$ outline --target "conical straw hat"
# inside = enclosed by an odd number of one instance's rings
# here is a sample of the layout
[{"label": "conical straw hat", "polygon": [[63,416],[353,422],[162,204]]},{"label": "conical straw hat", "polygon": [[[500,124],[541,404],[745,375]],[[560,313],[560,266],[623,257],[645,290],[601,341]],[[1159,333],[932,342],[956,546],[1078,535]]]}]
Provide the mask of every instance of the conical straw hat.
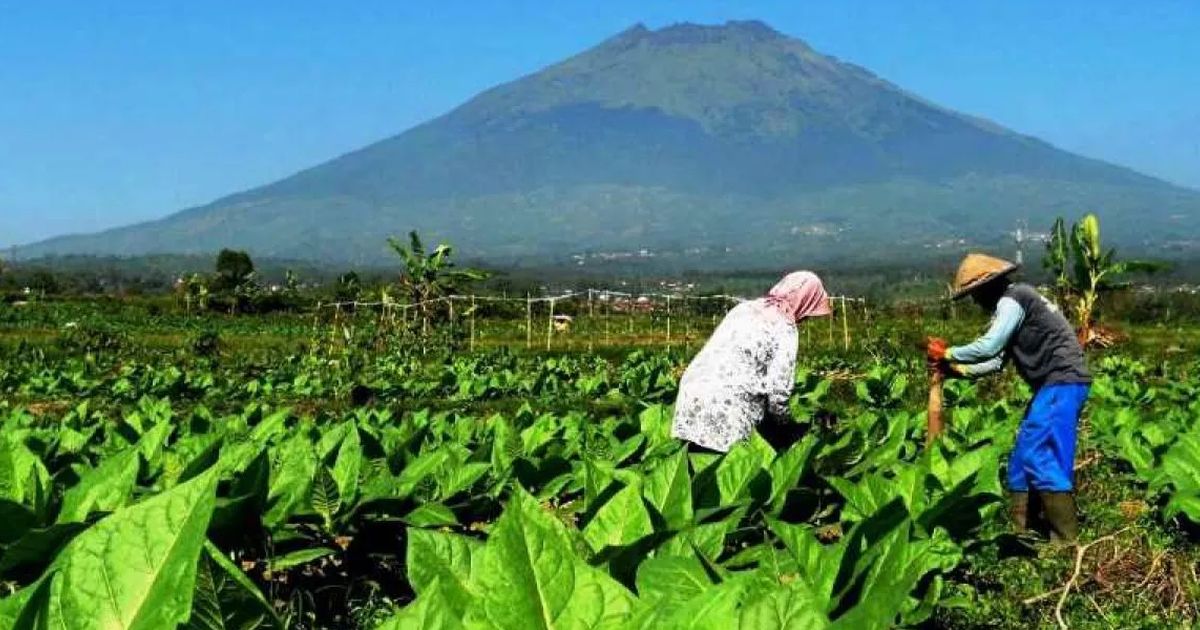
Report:
[{"label": "conical straw hat", "polygon": [[979,287],[995,279],[1016,271],[1019,267],[1017,264],[1001,259],[978,253],[972,253],[965,257],[958,269],[952,288],[952,299],[960,299]]}]

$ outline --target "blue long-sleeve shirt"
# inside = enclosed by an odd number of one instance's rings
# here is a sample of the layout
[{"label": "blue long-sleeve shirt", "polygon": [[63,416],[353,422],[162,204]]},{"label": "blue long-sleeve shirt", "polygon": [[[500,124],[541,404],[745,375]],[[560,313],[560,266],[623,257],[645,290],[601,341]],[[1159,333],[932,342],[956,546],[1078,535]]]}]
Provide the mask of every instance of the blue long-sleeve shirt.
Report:
[{"label": "blue long-sleeve shirt", "polygon": [[1006,296],[998,301],[992,323],[984,334],[969,344],[948,349],[946,356],[948,360],[958,365],[959,371],[965,375],[975,377],[986,375],[999,371],[1003,367],[1004,351],[1013,335],[1018,330],[1025,318],[1025,311],[1016,300]]}]

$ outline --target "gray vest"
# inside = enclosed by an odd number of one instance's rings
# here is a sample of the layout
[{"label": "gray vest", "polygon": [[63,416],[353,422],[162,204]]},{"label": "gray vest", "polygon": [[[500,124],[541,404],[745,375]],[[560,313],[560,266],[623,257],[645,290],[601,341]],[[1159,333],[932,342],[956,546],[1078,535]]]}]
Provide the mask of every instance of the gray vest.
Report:
[{"label": "gray vest", "polygon": [[1022,324],[1009,341],[1008,353],[1021,376],[1036,390],[1047,384],[1064,383],[1091,383],[1091,376],[1087,368],[1083,350],[1071,325],[1056,306],[1028,284],[1012,284],[1004,295],[1014,300],[1023,308],[1025,315]]}]

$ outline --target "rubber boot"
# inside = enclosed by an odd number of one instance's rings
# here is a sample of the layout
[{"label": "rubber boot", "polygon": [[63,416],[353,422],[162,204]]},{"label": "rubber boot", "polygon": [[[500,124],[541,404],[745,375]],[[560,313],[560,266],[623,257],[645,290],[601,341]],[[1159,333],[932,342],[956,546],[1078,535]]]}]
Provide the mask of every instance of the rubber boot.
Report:
[{"label": "rubber boot", "polygon": [[1075,499],[1072,492],[1046,492],[1041,494],[1046,518],[1050,526],[1050,537],[1052,542],[1061,542],[1070,543],[1076,540],[1078,532],[1078,524]]},{"label": "rubber boot", "polygon": [[1014,492],[1009,493],[1009,512],[1012,522],[1014,531],[1019,534],[1027,533],[1028,527],[1029,492]]}]

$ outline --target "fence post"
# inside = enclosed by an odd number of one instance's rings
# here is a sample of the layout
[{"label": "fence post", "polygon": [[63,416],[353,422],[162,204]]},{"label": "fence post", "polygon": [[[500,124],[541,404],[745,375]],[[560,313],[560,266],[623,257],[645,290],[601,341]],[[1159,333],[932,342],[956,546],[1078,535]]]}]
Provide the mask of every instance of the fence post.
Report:
[{"label": "fence post", "polygon": [[842,295],[841,300],[843,331],[843,342],[844,350],[848,351],[850,344],[850,337],[848,319],[848,312],[846,304],[846,297]]},{"label": "fence post", "polygon": [[595,328],[594,313],[593,290],[589,288],[588,291],[588,345],[588,351],[593,353],[594,349]]},{"label": "fence post", "polygon": [[671,345],[671,296],[667,294],[666,299],[666,343],[669,349]]},{"label": "fence post", "polygon": [[[829,323],[828,328],[828,346],[831,347],[834,345],[834,322],[836,318],[836,313],[830,315]],[[832,298],[830,301],[832,306],[833,301]]]},{"label": "fence post", "polygon": [[471,303],[469,319],[469,331],[470,339],[469,346],[472,353],[475,349],[475,339],[476,297],[472,294],[471,299]]},{"label": "fence post", "polygon": [[[606,346],[610,345],[610,321],[611,305],[607,299],[603,308],[604,314],[603,313],[604,323],[604,343]],[[610,300],[612,296],[607,296]]]},{"label": "fence post", "polygon": [[683,296],[683,315],[685,319],[685,352],[690,351],[690,336],[691,332],[690,327],[690,321],[687,296]]},{"label": "fence post", "polygon": [[546,343],[546,350],[549,351],[551,346],[554,324],[555,303],[555,299],[551,298],[549,302],[549,310]]},{"label": "fence post", "polygon": [[526,331],[527,349],[531,349],[532,345],[532,302],[529,293],[527,293],[526,302]]}]

